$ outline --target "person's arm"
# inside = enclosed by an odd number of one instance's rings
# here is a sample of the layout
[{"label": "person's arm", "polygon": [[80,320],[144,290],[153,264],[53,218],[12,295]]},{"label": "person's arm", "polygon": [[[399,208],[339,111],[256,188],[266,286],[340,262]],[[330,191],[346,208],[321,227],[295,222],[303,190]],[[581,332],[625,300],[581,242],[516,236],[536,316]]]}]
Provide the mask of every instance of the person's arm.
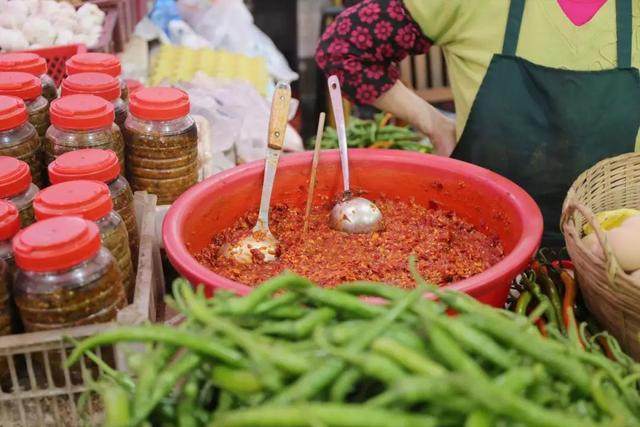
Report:
[{"label": "person's arm", "polygon": [[365,0],[345,10],[327,29],[323,35],[317,49],[316,58],[319,67],[328,75],[335,74],[340,79],[344,96],[359,104],[371,104],[380,109],[391,113],[414,126],[430,138],[436,149],[436,154],[449,156],[455,146],[455,126],[451,121],[399,81],[398,63],[409,55],[418,55],[428,51],[430,43],[408,13],[401,0]]}]

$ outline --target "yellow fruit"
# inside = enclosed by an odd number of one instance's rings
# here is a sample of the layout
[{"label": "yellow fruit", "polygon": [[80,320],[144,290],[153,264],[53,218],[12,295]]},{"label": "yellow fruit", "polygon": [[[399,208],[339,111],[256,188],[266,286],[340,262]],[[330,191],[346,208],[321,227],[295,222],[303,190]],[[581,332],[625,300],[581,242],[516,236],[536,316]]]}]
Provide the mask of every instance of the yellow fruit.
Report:
[{"label": "yellow fruit", "polygon": [[[618,227],[627,219],[633,216],[640,215],[640,210],[622,208],[624,209],[620,209],[600,212],[595,215],[596,219],[604,231],[610,230]],[[594,231],[590,224],[585,224],[583,231],[585,235],[589,235]]]}]

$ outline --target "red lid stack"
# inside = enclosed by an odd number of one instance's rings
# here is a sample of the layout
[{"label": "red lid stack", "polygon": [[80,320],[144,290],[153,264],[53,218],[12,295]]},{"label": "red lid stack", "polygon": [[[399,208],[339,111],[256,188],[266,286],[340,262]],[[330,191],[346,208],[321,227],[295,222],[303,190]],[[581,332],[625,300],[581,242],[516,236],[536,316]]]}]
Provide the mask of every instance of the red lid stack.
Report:
[{"label": "red lid stack", "polygon": [[181,90],[175,88],[163,87],[153,87],[151,88],[142,88],[130,95],[129,106],[129,110],[132,115],[143,120],[174,120],[188,115],[190,110],[190,103],[188,94]]},{"label": "red lid stack", "polygon": [[27,122],[28,119],[28,115],[26,107],[22,99],[12,96],[0,95],[0,131],[4,131],[13,129]]},{"label": "red lid stack", "polygon": [[90,52],[77,54],[66,61],[66,72],[69,76],[77,73],[92,72],[104,73],[116,78],[120,76],[121,72],[121,65],[120,60],[114,55],[105,53]]},{"label": "red lid stack", "polygon": [[78,130],[87,130],[98,129],[110,126],[113,122],[115,117],[113,103],[94,95],[69,95],[55,100],[51,103],[50,112],[51,125],[61,129]]},{"label": "red lid stack", "polygon": [[26,101],[30,101],[39,97],[42,93],[42,85],[40,79],[31,74],[23,72],[0,72],[0,95],[6,95],[20,98]]},{"label": "red lid stack", "polygon": [[4,156],[0,156],[0,199],[10,198],[27,191],[31,183],[32,179],[30,170],[28,164],[12,157]]},{"label": "red lid stack", "polygon": [[95,223],[78,217],[59,217],[37,222],[20,231],[13,239],[13,250],[16,264],[20,269],[29,271],[44,272],[58,271],[70,268],[94,257],[101,247],[99,231]]},{"label": "red lid stack", "polygon": [[41,220],[54,217],[65,216],[79,216],[87,220],[96,221],[107,215],[113,208],[113,203],[107,185],[101,182],[85,180],[77,180],[60,183],[53,185],[42,190],[37,194],[33,202],[34,213],[37,220]]},{"label": "red lid stack", "polygon": [[0,71],[17,71],[31,74],[35,76],[41,76],[47,72],[47,64],[45,59],[34,53],[24,52],[12,52],[10,53],[6,53],[0,54]]},{"label": "red lid stack", "polygon": [[112,102],[120,97],[121,91],[119,82],[113,77],[104,73],[86,72],[88,73],[79,73],[71,75],[62,81],[61,90],[61,95],[65,96],[77,94],[88,94],[98,96],[108,101]]},{"label": "red lid stack", "polygon": [[50,163],[48,167],[50,182],[54,184],[75,180],[94,180],[102,182],[109,182],[117,178],[120,173],[120,165],[116,153],[110,150],[96,149],[83,149],[64,153]]},{"label": "red lid stack", "polygon": [[19,213],[15,206],[11,202],[4,200],[0,200],[0,241],[10,240],[19,231],[20,227]]}]

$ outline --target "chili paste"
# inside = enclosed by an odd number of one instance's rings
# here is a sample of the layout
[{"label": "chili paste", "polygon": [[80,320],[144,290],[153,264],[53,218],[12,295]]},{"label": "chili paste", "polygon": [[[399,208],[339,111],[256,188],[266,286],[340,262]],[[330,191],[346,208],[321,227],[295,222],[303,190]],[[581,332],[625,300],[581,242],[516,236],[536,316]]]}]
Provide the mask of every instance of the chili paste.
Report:
[{"label": "chili paste", "polygon": [[499,261],[504,255],[502,245],[497,237],[486,235],[453,212],[438,208],[426,208],[412,201],[408,202],[388,199],[374,201],[384,215],[385,230],[370,234],[346,234],[329,228],[329,216],[332,204],[326,202],[315,208],[310,217],[309,230],[305,236],[302,232],[304,216],[303,209],[281,205],[274,206],[271,210],[270,229],[279,241],[279,256],[276,261],[268,263],[261,261],[260,254],[255,254],[253,264],[240,264],[221,255],[220,248],[226,243],[234,243],[249,232],[257,221],[257,212],[251,212],[238,219],[234,225],[213,236],[211,243],[194,256],[199,262],[213,271],[232,280],[251,285],[255,285],[286,270],[290,270],[324,286],[332,286],[347,281],[364,280],[381,281],[411,288],[415,283],[408,269],[408,260],[413,253],[416,257],[419,271],[428,281],[441,285],[461,280],[482,272]]}]

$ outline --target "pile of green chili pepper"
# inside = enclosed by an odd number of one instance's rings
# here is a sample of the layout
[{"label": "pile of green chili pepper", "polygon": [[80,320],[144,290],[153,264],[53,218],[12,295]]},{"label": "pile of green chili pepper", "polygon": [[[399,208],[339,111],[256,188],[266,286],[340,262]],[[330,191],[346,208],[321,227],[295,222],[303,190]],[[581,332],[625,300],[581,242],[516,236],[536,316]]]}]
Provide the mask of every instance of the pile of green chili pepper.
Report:
[{"label": "pile of green chili pepper", "polygon": [[[349,147],[354,148],[382,148],[408,150],[426,153],[432,152],[432,145],[426,137],[417,133],[408,127],[389,124],[390,116],[380,113],[376,115],[374,120],[365,120],[354,117],[350,117],[347,129],[347,142]],[[325,128],[321,145],[322,149],[331,149],[338,148],[338,137],[335,129],[329,126]],[[313,147],[313,141],[311,141],[309,146]]]},{"label": "pile of green chili pepper", "polygon": [[[628,359],[616,362],[587,346],[583,348],[548,324],[545,338],[534,323],[548,307],[539,304],[528,316],[489,307],[464,294],[440,289],[426,284],[411,265],[418,286],[410,292],[375,282],[346,283],[331,289],[317,287],[305,279],[289,273],[268,281],[243,298],[221,291],[210,299],[180,278],[174,284],[173,307],[185,315],[181,326],[153,325],[116,328],[80,342],[70,356],[69,365],[78,361],[83,354],[102,367],[102,377],[93,387],[103,398],[107,426],[249,427],[260,426],[426,427],[437,426],[537,426],[554,427],[625,426],[640,425],[639,366]],[[115,372],[91,352],[93,348],[124,342],[147,342],[147,351],[130,355],[131,373]],[[434,293],[439,301],[423,298],[426,291]],[[365,298],[374,298],[385,304],[373,304]]]}]

